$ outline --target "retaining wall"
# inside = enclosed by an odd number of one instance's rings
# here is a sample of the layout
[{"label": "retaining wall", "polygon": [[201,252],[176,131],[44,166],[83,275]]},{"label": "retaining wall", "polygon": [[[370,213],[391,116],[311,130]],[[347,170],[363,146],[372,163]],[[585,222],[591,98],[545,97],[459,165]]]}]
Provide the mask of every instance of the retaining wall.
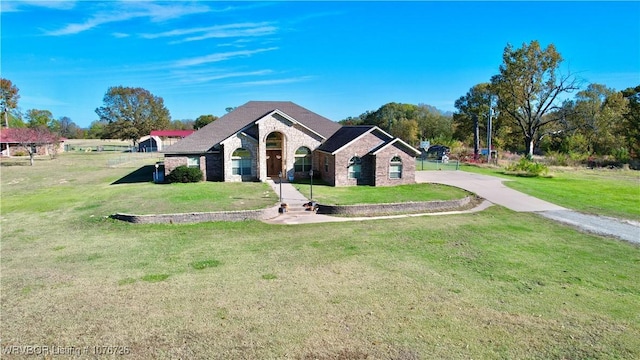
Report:
[{"label": "retaining wall", "polygon": [[[473,204],[478,199],[473,196],[468,196],[463,199],[444,201],[411,202],[399,203],[354,205],[346,205],[342,206],[318,204],[317,214],[336,215],[361,216],[388,215],[410,213],[423,213],[460,210]],[[265,209],[234,211],[206,212],[167,214],[158,214],[140,215],[117,213],[109,216],[111,218],[137,224],[153,224],[194,223],[220,221],[229,221],[266,220],[278,216],[278,206]]]},{"label": "retaining wall", "polygon": [[182,213],[172,214],[160,214],[140,215],[116,213],[110,216],[111,218],[124,221],[138,224],[185,223],[194,223],[220,221],[235,221],[258,220],[263,220],[275,217],[278,213],[276,208],[270,208],[268,209],[233,211],[209,212]]},{"label": "retaining wall", "polygon": [[471,204],[476,198],[472,196],[468,196],[460,200],[439,201],[411,202],[380,204],[350,205],[337,206],[335,205],[326,205],[318,204],[317,214],[336,215],[362,216],[373,215],[389,215],[406,213],[437,212],[459,210]]}]

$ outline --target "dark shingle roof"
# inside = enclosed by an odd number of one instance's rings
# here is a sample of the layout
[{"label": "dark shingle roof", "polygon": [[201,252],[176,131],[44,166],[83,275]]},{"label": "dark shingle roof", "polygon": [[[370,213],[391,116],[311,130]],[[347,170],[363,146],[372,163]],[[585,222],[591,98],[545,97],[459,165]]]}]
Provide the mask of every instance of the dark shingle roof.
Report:
[{"label": "dark shingle roof", "polygon": [[364,134],[373,130],[376,127],[372,125],[362,125],[358,126],[344,126],[336,132],[325,142],[316,150],[323,151],[329,153],[333,153],[338,150],[345,146],[359,137]]},{"label": "dark shingle roof", "polygon": [[303,125],[311,129],[325,138],[328,138],[340,129],[341,125],[291,102],[279,101],[250,101],[209,124],[187,137],[166,149],[164,153],[190,153],[205,152],[209,150],[214,146],[251,124],[257,120],[275,110],[279,110]]}]

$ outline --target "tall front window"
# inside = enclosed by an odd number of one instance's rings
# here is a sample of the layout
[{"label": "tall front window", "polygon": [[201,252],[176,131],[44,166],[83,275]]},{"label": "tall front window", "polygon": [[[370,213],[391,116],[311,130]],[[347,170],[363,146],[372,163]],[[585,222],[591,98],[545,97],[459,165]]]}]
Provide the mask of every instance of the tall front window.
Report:
[{"label": "tall front window", "polygon": [[389,167],[389,175],[390,179],[398,179],[402,178],[402,161],[400,157],[399,156],[395,156],[391,159]]},{"label": "tall front window", "polygon": [[247,149],[239,148],[233,152],[231,160],[232,164],[232,175],[251,175],[251,154]]},{"label": "tall front window", "polygon": [[356,156],[355,156],[350,159],[348,169],[348,178],[351,179],[360,179],[361,175],[361,158]]},{"label": "tall front window", "polygon": [[312,161],[311,150],[306,147],[301,147],[296,150],[295,156],[294,171],[297,172],[309,172],[312,167]]}]

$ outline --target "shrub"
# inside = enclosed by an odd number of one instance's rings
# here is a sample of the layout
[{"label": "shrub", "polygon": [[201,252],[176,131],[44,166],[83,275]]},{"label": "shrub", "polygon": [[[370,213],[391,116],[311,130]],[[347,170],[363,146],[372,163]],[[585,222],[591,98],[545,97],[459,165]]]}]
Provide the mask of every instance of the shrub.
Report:
[{"label": "shrub", "polygon": [[520,176],[525,176],[534,177],[546,175],[548,174],[548,167],[543,164],[535,162],[531,160],[526,157],[522,157],[518,162],[506,167],[505,173]]},{"label": "shrub", "polygon": [[202,181],[203,177],[202,171],[199,168],[183,166],[176,167],[167,177],[167,180],[172,183],[176,183],[177,182],[182,183],[186,183],[197,182]]}]

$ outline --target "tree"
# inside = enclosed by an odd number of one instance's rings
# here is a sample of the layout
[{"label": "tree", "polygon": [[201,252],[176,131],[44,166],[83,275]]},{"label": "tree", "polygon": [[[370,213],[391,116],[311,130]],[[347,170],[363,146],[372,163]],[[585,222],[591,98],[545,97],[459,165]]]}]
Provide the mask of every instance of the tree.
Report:
[{"label": "tree", "polygon": [[32,129],[39,128],[48,128],[52,127],[55,128],[56,124],[52,114],[49,110],[29,109],[26,114],[27,120],[27,126]]},{"label": "tree", "polygon": [[98,139],[103,138],[102,135],[107,125],[107,121],[96,120],[91,123],[89,128],[87,131],[86,137],[90,139]]},{"label": "tree", "polygon": [[416,112],[418,127],[418,134],[421,139],[428,139],[433,140],[439,138],[443,139],[444,138],[451,139],[453,134],[453,130],[452,117],[445,115],[439,110],[432,106],[424,104],[419,104],[417,107],[417,114]]},{"label": "tree", "polygon": [[621,93],[628,101],[628,110],[624,116],[623,129],[628,146],[633,156],[637,158],[640,157],[640,85],[624,89]]},{"label": "tree", "polygon": [[479,128],[486,134],[487,117],[489,112],[489,105],[493,94],[491,91],[489,83],[482,83],[474,86],[462,97],[455,101],[454,105],[458,111],[453,116],[454,128],[455,126],[454,136],[458,139],[462,141],[468,142],[469,138],[473,139],[473,135],[475,131],[475,118],[478,118]]},{"label": "tree", "polygon": [[96,111],[101,120],[107,123],[101,135],[102,139],[113,138],[117,138],[123,140],[132,140],[134,147],[137,142],[142,136],[149,135],[152,130],[164,129],[168,128],[170,121],[170,115],[168,110],[164,105],[163,98],[152,95],[149,91],[142,88],[136,88],[117,86],[109,88],[103,99],[104,106],[97,108]]},{"label": "tree", "polygon": [[195,121],[193,125],[193,130],[197,130],[218,119],[219,118],[213,115],[200,115]]},{"label": "tree", "polygon": [[9,80],[4,78],[0,78],[0,110],[2,113],[2,118],[4,126],[9,127],[9,123],[8,116],[11,111],[17,108],[17,103],[20,97],[18,93],[19,89]]},{"label": "tree", "polygon": [[50,151],[56,152],[56,148],[59,142],[58,136],[45,127],[38,127],[34,128],[21,128],[11,129],[13,138],[18,144],[26,149],[30,157],[30,165],[34,166],[34,157],[38,147],[48,146]]},{"label": "tree", "polygon": [[585,137],[590,147],[591,152],[602,155],[610,155],[614,150],[619,148],[624,145],[622,127],[624,119],[624,115],[627,111],[627,101],[623,96],[623,94],[600,84],[590,84],[587,89],[577,93],[574,110],[580,131]]},{"label": "tree", "polygon": [[532,157],[537,142],[545,135],[544,131],[545,125],[562,120],[560,116],[553,116],[555,110],[561,108],[561,101],[560,96],[565,93],[570,93],[578,88],[575,78],[570,74],[564,75],[558,70],[563,59],[552,43],[542,50],[540,44],[534,40],[529,45],[525,44],[519,49],[514,49],[512,45],[507,45],[503,54],[503,62],[500,66],[500,74],[491,78],[492,90],[498,95],[498,109],[504,117],[514,123],[523,137],[526,153]]},{"label": "tree", "polygon": [[60,136],[67,138],[77,138],[78,134],[79,127],[68,117],[65,116],[58,119],[59,128],[59,132]]}]

